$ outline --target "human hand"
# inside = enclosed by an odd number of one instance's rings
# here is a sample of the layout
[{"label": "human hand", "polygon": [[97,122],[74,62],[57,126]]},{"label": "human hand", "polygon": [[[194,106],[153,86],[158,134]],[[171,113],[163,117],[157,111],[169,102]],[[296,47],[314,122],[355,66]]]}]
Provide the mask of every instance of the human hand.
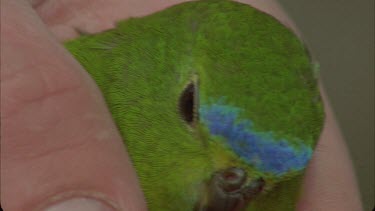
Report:
[{"label": "human hand", "polygon": [[[164,1],[157,4],[153,1],[145,6],[143,1],[121,1],[117,0],[105,1],[67,1],[22,1],[2,1],[2,22],[1,54],[4,69],[1,74],[2,98],[1,102],[2,122],[2,131],[1,202],[6,211],[38,209],[53,202],[78,196],[96,198],[120,210],[146,210],[145,205],[132,167],[119,135],[111,119],[101,95],[93,82],[82,68],[63,48],[57,40],[61,41],[77,36],[77,30],[89,33],[94,33],[114,26],[114,21],[132,16],[143,16],[176,3]],[[324,129],[313,159],[308,169],[303,193],[298,206],[300,210],[361,210],[350,160],[325,97],[327,118]],[[282,20],[284,24],[294,27],[282,11],[272,2],[251,1],[252,4]],[[70,207],[84,201],[71,201]],[[338,159],[342,165],[338,165]]]}]

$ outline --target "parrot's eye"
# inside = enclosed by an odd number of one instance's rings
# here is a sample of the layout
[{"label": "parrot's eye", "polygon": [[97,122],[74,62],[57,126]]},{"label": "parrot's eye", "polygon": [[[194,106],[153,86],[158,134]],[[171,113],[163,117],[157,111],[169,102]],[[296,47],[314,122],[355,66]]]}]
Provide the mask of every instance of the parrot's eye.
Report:
[{"label": "parrot's eye", "polygon": [[197,85],[193,83],[189,83],[186,87],[181,94],[180,98],[179,99],[179,110],[182,117],[184,121],[188,123],[189,125],[193,125],[196,120],[197,120],[198,116],[197,110],[198,104],[198,96]]}]

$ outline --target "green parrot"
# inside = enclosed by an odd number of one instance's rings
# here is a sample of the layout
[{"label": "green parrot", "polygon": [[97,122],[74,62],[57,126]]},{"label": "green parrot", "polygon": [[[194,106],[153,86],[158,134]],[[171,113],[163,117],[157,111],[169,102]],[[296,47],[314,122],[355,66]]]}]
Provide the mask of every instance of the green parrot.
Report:
[{"label": "green parrot", "polygon": [[311,59],[304,45],[291,30],[271,16],[242,3],[222,0],[208,0],[183,3],[145,17],[127,19],[119,22],[115,28],[95,35],[85,35],[65,43],[66,47],[90,74],[101,90],[123,139],[137,173],[150,211],[184,210],[191,211],[231,211],[246,210],[257,211],[294,210],[298,196],[303,172],[311,157],[322,128],[324,116],[323,108]]}]

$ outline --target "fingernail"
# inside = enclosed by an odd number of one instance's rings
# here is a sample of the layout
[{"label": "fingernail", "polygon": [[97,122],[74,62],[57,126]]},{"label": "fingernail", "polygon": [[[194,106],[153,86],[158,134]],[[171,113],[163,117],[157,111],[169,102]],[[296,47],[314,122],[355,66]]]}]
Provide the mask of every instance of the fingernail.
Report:
[{"label": "fingernail", "polygon": [[82,197],[83,198],[72,198],[65,201],[62,201],[52,205],[44,210],[45,211],[115,211],[115,209],[109,205],[102,202],[101,201],[90,198],[86,198]]}]

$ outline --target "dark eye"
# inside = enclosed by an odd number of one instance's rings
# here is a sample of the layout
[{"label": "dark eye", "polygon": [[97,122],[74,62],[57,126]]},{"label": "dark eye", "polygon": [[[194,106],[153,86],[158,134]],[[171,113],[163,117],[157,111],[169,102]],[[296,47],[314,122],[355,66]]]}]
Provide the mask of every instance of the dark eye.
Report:
[{"label": "dark eye", "polygon": [[184,121],[190,125],[193,125],[196,120],[198,119],[198,111],[197,113],[198,105],[198,89],[196,84],[195,83],[191,83],[186,86],[186,87],[181,94],[181,95],[179,99],[179,110],[182,117]]}]

